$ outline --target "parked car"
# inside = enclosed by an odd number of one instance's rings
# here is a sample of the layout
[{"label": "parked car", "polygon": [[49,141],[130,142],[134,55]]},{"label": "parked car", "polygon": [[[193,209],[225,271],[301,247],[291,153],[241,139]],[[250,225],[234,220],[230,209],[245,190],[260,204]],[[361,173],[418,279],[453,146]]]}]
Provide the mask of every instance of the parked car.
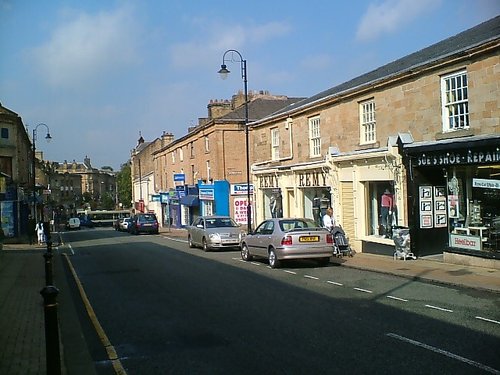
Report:
[{"label": "parked car", "polygon": [[132,217],[130,222],[128,228],[129,233],[136,234],[144,233],[157,234],[159,233],[159,224],[155,214],[151,213],[140,213]]},{"label": "parked car", "polygon": [[80,227],[94,228],[94,224],[92,220],[86,215],[84,215],[79,217],[80,221]]},{"label": "parked car", "polygon": [[305,218],[273,218],[264,221],[257,228],[242,239],[241,248],[241,256],[243,260],[249,261],[256,257],[262,257],[268,259],[270,267],[275,268],[279,267],[281,261],[291,259],[316,259],[322,264],[326,265],[333,254],[333,238],[330,232],[326,229],[318,226],[313,220]]},{"label": "parked car", "polygon": [[130,224],[132,220],[130,217],[126,217],[119,220],[118,227],[117,231],[128,231],[129,227]]},{"label": "parked car", "polygon": [[66,229],[70,230],[75,229],[80,229],[80,219],[78,218],[69,218],[66,224]]},{"label": "parked car", "polygon": [[239,249],[241,241],[244,235],[243,229],[229,216],[200,216],[193,221],[192,225],[188,226],[188,242],[190,247],[194,247],[199,246],[205,251],[224,248],[237,248]]}]

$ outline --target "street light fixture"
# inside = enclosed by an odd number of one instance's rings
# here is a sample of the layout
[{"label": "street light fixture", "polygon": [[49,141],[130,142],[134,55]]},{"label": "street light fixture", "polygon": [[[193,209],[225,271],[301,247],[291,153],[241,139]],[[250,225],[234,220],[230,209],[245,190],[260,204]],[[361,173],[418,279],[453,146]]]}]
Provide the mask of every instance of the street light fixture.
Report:
[{"label": "street light fixture", "polygon": [[47,133],[45,137],[48,143],[52,139],[49,128],[46,124],[42,123],[40,123],[33,128],[32,143],[32,160],[33,186],[32,184],[33,190],[33,218],[36,222],[37,220],[36,213],[36,196],[35,192],[36,188],[36,180],[35,176],[36,168],[36,158],[35,154],[36,148],[36,136],[38,127],[43,126],[47,129]]},{"label": "street light fixture", "polygon": [[[218,72],[222,79],[226,79],[230,72],[225,64],[227,61],[241,64],[241,73],[244,84],[245,116],[245,129],[246,151],[246,171],[247,193],[247,217],[248,233],[251,233],[251,204],[250,181],[250,169],[249,146],[248,110],[248,100],[247,77],[247,68],[246,61],[238,51],[230,49],[224,53],[222,61],[221,68]],[[229,54],[228,58],[225,57]]]}]

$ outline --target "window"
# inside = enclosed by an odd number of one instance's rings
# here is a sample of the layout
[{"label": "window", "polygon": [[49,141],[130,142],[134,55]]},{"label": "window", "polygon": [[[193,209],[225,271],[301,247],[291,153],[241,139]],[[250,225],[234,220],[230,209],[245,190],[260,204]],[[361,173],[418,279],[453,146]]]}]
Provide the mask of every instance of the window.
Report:
[{"label": "window", "polygon": [[172,163],[175,164],[176,160],[175,151],[172,151],[171,155],[172,157]]},{"label": "window", "polygon": [[183,161],[184,157],[183,156],[183,150],[181,147],[179,150],[179,160],[182,161]]},{"label": "window", "polygon": [[210,137],[206,136],[204,138],[205,148],[205,152],[209,152],[210,151],[209,138]]},{"label": "window", "polygon": [[441,78],[441,86],[442,110],[443,132],[470,128],[469,127],[468,91],[468,86],[467,75],[465,71],[461,71]]},{"label": "window", "polygon": [[210,174],[211,169],[210,165],[210,161],[207,160],[206,163],[207,178],[207,182],[211,180],[211,172]]},{"label": "window", "polygon": [[310,152],[310,156],[313,157],[320,156],[321,154],[320,120],[319,116],[309,119],[309,130]]},{"label": "window", "polygon": [[1,128],[1,133],[0,137],[4,139],[8,139],[9,137],[9,129],[7,128]]},{"label": "window", "polygon": [[360,104],[360,137],[361,135],[360,143],[365,144],[372,143],[376,141],[376,128],[375,105],[375,100],[371,100],[361,103]]},{"label": "window", "polygon": [[194,146],[194,142],[190,142],[189,146],[190,150],[190,156],[192,159],[195,155]]},{"label": "window", "polygon": [[271,156],[272,160],[276,160],[280,158],[279,151],[279,145],[280,141],[279,134],[279,130],[278,128],[275,128],[271,129]]}]

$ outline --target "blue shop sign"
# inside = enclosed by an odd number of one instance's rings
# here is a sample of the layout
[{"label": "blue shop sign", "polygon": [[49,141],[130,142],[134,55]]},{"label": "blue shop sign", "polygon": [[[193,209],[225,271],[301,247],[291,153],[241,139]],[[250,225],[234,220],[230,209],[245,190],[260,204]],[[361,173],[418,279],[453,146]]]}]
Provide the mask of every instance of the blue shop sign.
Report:
[{"label": "blue shop sign", "polygon": [[199,199],[204,200],[214,200],[214,189],[212,188],[199,188]]},{"label": "blue shop sign", "polygon": [[185,180],[185,174],[174,174],[174,182],[184,182]]},{"label": "blue shop sign", "polygon": [[[246,183],[244,184],[231,184],[230,189],[231,190],[230,193],[232,195],[246,195],[247,193],[247,185]],[[254,190],[254,188],[253,184],[250,184],[250,194],[253,194]]]}]

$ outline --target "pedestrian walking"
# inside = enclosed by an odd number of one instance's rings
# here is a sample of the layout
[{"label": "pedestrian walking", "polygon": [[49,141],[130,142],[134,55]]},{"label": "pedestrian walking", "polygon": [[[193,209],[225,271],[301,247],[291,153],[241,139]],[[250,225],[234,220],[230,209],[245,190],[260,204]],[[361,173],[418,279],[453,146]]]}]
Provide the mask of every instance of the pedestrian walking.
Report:
[{"label": "pedestrian walking", "polygon": [[37,223],[35,231],[37,235],[38,239],[38,245],[43,245],[44,241],[45,243],[44,229],[43,224],[41,221]]}]

